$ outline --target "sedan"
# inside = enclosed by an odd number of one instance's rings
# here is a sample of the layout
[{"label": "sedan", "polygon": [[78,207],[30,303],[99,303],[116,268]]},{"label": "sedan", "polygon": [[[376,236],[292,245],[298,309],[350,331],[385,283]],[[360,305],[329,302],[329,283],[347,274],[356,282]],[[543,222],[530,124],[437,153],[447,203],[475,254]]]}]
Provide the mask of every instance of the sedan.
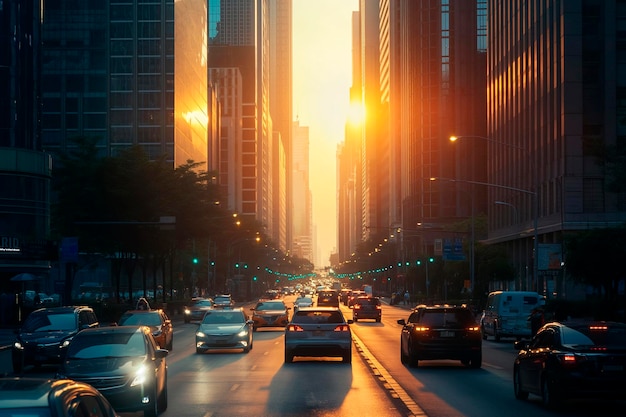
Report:
[{"label": "sedan", "polygon": [[118,412],[132,412],[143,411],[144,417],[155,417],[161,412],[166,410],[168,402],[167,391],[167,367],[165,358],[168,354],[167,350],[158,348],[147,326],[112,326],[83,330],[77,334],[68,348],[67,355],[57,374],[57,378],[67,378],[87,383],[91,385],[103,394]]},{"label": "sedan", "polygon": [[114,417],[118,416],[108,401],[98,390],[87,384],[67,379],[29,378],[0,378],[0,416],[27,417],[33,416],[42,417],[70,417],[95,415],[105,417]]},{"label": "sedan", "polygon": [[253,347],[253,321],[248,319],[245,315],[242,309],[234,309],[214,310],[206,313],[196,333],[196,353],[203,353],[213,349],[217,350],[228,349],[242,349],[244,353],[248,353]]},{"label": "sedan", "polygon": [[254,331],[261,327],[285,327],[289,321],[288,311],[290,308],[285,305],[284,301],[280,300],[259,300],[255,306],[256,307],[251,308],[252,313],[252,319],[254,323]]},{"label": "sedan", "polygon": [[212,299],[208,298],[194,298],[189,305],[184,307],[184,322],[188,323],[192,321],[202,321],[203,318],[206,311],[214,308],[214,303]]},{"label": "sedan", "polygon": [[382,308],[380,300],[378,297],[358,297],[353,305],[353,318],[354,322],[364,319],[372,319],[377,322],[381,322],[382,314]]},{"label": "sedan", "polygon": [[352,353],[352,342],[350,326],[352,320],[346,321],[340,309],[333,307],[315,307],[307,308],[303,307],[294,312],[293,316],[285,330],[285,344],[284,359],[285,363],[292,363],[295,356],[310,357],[341,357],[344,363],[351,363]]},{"label": "sedan", "polygon": [[313,299],[310,297],[299,297],[295,300],[294,305],[294,311],[297,311],[299,308],[304,307],[312,307],[314,303]]},{"label": "sedan", "polygon": [[153,336],[158,346],[171,351],[173,346],[173,327],[170,319],[163,310],[157,309],[159,310],[131,310],[124,313],[121,317],[118,323],[120,325],[140,326],[141,325],[150,327]]},{"label": "sedan", "polygon": [[541,396],[543,404],[547,407],[556,407],[564,400],[570,398],[600,398],[621,399],[626,389],[626,324],[613,322],[583,321],[559,322],[546,323],[530,341],[517,341],[514,345],[519,352],[514,362],[514,371],[513,382],[516,399],[526,400],[531,393]]},{"label": "sedan", "polygon": [[213,300],[214,304],[214,308],[230,308],[234,307],[235,303],[231,296],[227,294],[223,294],[225,295],[217,295]]}]

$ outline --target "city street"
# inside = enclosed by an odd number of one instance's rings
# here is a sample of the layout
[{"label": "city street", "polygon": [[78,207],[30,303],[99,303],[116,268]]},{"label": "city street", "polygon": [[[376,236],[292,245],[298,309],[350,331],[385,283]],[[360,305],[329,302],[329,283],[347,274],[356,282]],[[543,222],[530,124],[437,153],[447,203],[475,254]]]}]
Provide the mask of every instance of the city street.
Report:
[{"label": "city street", "polygon": [[[527,402],[516,400],[513,395],[512,378],[512,365],[515,352],[510,339],[497,343],[491,340],[483,342],[483,367],[477,370],[466,368],[457,361],[421,361],[419,368],[408,368],[401,364],[399,357],[399,342],[400,326],[395,321],[408,315],[408,308],[384,305],[382,322],[360,321],[351,325],[355,341],[352,365],[341,363],[339,359],[297,359],[293,364],[283,364],[283,329],[261,329],[254,334],[254,347],[249,354],[234,352],[217,352],[199,355],[195,353],[194,336],[197,325],[176,320],[174,348],[167,359],[169,367],[169,407],[162,417],[257,416],[395,416],[424,415],[434,417],[493,417],[505,415],[513,417],[576,416],[612,417],[623,415],[624,402],[574,401],[566,404],[562,412],[553,412],[542,408],[538,397],[531,396]],[[0,352],[0,372],[10,372],[10,349]],[[45,367],[40,370],[28,370],[27,375],[54,375],[54,368]],[[123,413],[123,417],[140,417],[142,413]],[[288,306],[294,301],[294,295],[284,298]],[[351,318],[351,311],[342,305],[345,316]]]}]

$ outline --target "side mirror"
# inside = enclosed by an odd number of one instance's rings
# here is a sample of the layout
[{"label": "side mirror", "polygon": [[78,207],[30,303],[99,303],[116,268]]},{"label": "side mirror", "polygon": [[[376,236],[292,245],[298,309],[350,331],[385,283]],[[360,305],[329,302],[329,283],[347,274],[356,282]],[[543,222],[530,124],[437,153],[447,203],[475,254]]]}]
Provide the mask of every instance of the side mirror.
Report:
[{"label": "side mirror", "polygon": [[520,350],[524,350],[528,349],[528,342],[519,340],[521,341],[515,341],[514,344],[514,348],[519,351]]},{"label": "side mirror", "polygon": [[352,319],[348,319],[347,322],[349,324],[353,324],[354,322],[354,320]]},{"label": "side mirror", "polygon": [[169,355],[169,351],[165,349],[160,349],[160,348],[155,350],[155,358],[160,359],[164,358]]},{"label": "side mirror", "polygon": [[404,326],[405,324],[406,326],[406,322],[405,319],[399,319],[398,318],[397,323]]}]

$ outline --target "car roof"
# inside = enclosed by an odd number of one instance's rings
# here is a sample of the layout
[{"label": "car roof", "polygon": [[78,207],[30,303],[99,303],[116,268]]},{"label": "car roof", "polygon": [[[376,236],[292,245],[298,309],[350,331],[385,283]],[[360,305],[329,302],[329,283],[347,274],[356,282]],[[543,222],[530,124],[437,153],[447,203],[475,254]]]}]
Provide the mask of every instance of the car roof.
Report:
[{"label": "car roof", "polygon": [[95,390],[86,384],[67,379],[55,379],[31,377],[4,377],[0,379],[0,409],[7,408],[20,408],[25,406],[34,407],[43,407],[47,408],[49,405],[49,396],[64,392],[69,386],[78,386],[95,391]]},{"label": "car roof", "polygon": [[319,307],[303,307],[298,309],[298,313],[302,312],[317,311],[325,312],[332,311],[337,311],[341,312],[341,311],[338,307],[326,306],[321,306]]},{"label": "car roof", "polygon": [[124,333],[128,334],[140,331],[143,329],[144,332],[150,333],[149,327],[141,325],[125,325],[117,326],[113,325],[115,326],[111,326],[88,328],[84,329],[79,332],[77,336],[84,333],[87,334],[101,334]]}]

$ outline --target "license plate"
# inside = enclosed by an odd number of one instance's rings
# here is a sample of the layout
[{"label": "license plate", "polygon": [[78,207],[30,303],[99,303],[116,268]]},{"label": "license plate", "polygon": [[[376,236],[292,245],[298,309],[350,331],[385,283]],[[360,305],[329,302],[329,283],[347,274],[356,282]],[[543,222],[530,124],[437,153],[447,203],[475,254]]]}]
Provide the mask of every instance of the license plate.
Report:
[{"label": "license plate", "polygon": [[622,372],[624,369],[625,368],[621,365],[604,365],[603,367],[603,371],[616,372]]},{"label": "license plate", "polygon": [[455,333],[451,331],[443,331],[440,333],[440,337],[450,338],[455,336]]},{"label": "license plate", "polygon": [[323,336],[325,332],[321,330],[316,330],[312,332],[313,336]]}]

